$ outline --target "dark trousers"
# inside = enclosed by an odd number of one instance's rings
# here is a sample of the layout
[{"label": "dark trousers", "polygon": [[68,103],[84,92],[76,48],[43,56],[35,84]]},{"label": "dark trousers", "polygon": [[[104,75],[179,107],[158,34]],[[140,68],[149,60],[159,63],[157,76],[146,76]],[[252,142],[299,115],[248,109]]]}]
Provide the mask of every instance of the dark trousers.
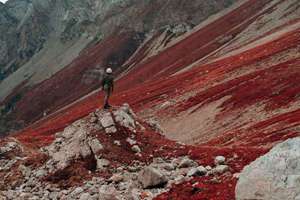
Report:
[{"label": "dark trousers", "polygon": [[107,87],[104,87],[104,108],[106,108],[110,106],[109,104],[109,100],[111,93],[111,88]]}]

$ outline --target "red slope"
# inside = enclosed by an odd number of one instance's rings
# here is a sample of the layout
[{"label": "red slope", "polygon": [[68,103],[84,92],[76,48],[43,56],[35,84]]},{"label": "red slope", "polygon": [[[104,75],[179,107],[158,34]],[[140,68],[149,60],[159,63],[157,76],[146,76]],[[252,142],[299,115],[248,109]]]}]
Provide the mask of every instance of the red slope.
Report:
[{"label": "red slope", "polygon": [[[163,94],[168,94],[170,99],[181,95],[186,92],[203,86],[208,87],[225,78],[227,73],[231,72],[235,69],[241,68],[245,65],[251,63],[256,62],[281,51],[285,49],[293,47],[299,43],[299,38],[300,30],[288,34],[279,39],[266,44],[233,57],[227,58],[200,68],[196,68],[189,72],[159,81],[151,83],[142,84],[125,92],[120,92],[114,95],[113,102],[117,104],[123,102],[128,102],[136,109],[146,108],[165,100],[159,97]],[[64,111],[53,116],[49,119],[45,119],[21,132],[19,137],[32,139],[32,134],[37,138],[41,137],[43,141],[43,135],[53,134],[55,131],[63,129],[66,125],[73,121],[86,115],[97,107],[101,105],[101,98],[98,94],[88,98],[77,104],[71,107],[68,111]],[[219,94],[220,91],[227,87],[230,88],[230,85],[234,85],[243,80],[241,76],[240,78],[211,88],[199,94],[190,100],[177,105],[170,110],[181,111],[189,108],[192,106],[200,103],[211,96],[217,98],[214,94],[223,95],[227,93]],[[274,66],[268,69],[271,73],[273,69],[282,69],[277,73],[287,72],[286,79],[280,79],[277,81],[287,81],[292,77],[295,82],[299,81],[297,76],[299,72],[297,64],[299,60],[295,60],[278,66]],[[253,102],[259,98],[265,98],[263,91],[260,96],[254,96]],[[244,98],[246,97],[238,97],[231,99],[231,103]],[[261,79],[263,81],[271,81],[276,76],[268,76],[269,80]],[[249,96],[258,94],[255,93],[248,93]],[[251,79],[251,74],[244,78]],[[274,88],[271,87],[267,89],[271,92]],[[295,93],[298,89],[295,83]],[[259,72],[254,72],[263,74],[263,71]],[[246,104],[252,103],[250,102],[243,102]],[[289,101],[294,100],[291,97]],[[176,84],[180,81],[180,85]],[[262,82],[261,86],[265,86]],[[237,87],[235,91],[239,91]],[[213,101],[212,97],[209,101]],[[243,91],[245,88],[241,88]]]},{"label": "red slope", "polygon": [[204,27],[184,40],[158,55],[153,57],[144,63],[142,63],[140,67],[138,64],[133,71],[120,82],[120,84],[127,88],[131,86],[142,82],[150,78],[156,78],[159,73],[162,76],[166,76],[180,70],[180,69],[189,65],[222,46],[224,44],[218,42],[216,39],[221,36],[222,37],[230,35],[235,36],[243,30],[256,19],[264,13],[258,15],[259,11],[271,0],[264,0],[260,1],[250,0],[225,16]]},{"label": "red slope", "polygon": [[[186,39],[158,55],[151,58],[144,63],[139,64],[142,58],[146,56],[144,47],[140,51],[131,63],[136,63],[136,65],[131,73],[120,80],[119,85],[124,86],[119,90],[125,90],[129,87],[144,81],[150,77],[155,78],[160,72],[160,76],[169,74],[175,72],[201,58],[223,45],[224,44],[218,42],[218,37],[223,37],[229,35],[236,35],[248,26],[248,25],[264,13],[258,15],[259,11],[271,0],[266,0],[260,1],[250,0],[241,6],[220,19],[208,25],[190,36]],[[97,65],[102,66],[106,65],[110,56],[117,55],[133,43],[132,38],[134,35],[131,33],[122,33],[124,34],[114,36],[99,44],[85,52],[77,59],[70,64],[67,68],[58,73],[53,77],[36,86],[23,96],[17,107],[18,112],[16,118],[27,122],[32,122],[41,117],[43,112],[49,109],[53,111],[75,100],[91,91],[97,87],[97,82],[88,85],[81,83],[84,75],[89,69],[93,69]],[[36,103],[34,107],[29,106],[32,102]]]}]

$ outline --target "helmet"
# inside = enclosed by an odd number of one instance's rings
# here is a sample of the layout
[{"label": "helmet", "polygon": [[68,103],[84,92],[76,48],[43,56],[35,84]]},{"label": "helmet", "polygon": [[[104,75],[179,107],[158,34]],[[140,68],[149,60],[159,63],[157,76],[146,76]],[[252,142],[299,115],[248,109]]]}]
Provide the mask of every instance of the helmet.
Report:
[{"label": "helmet", "polygon": [[106,71],[106,73],[111,74],[112,73],[112,69],[111,68],[107,68]]}]

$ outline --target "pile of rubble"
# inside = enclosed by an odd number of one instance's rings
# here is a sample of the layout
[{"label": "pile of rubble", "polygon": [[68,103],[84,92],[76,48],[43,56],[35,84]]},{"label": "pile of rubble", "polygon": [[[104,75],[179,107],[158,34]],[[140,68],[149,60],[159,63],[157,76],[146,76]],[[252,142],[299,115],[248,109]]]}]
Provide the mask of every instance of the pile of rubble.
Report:
[{"label": "pile of rubble", "polygon": [[[16,141],[12,140],[5,142],[1,148],[0,146],[0,171],[2,171],[9,170],[17,161],[23,159],[20,157],[16,157],[16,159],[11,159],[12,156],[14,156],[14,154],[18,154],[18,152],[22,151],[22,146],[19,145]],[[9,155],[10,154],[12,155]]]},{"label": "pile of rubble", "polygon": [[[56,134],[55,139],[51,145],[41,148],[40,151],[47,157],[46,161],[37,167],[33,167],[22,162],[16,165],[18,159],[23,160],[27,160],[24,158],[13,157],[9,162],[1,158],[0,163],[0,170],[10,176],[19,171],[23,180],[18,180],[18,184],[9,184],[2,182],[7,185],[1,188],[0,196],[3,199],[53,199],[77,199],[84,200],[97,199],[104,200],[123,199],[125,200],[152,199],[158,195],[169,190],[173,184],[177,184],[190,180],[194,177],[205,176],[213,176],[228,172],[229,166],[225,165],[226,161],[225,157],[219,156],[215,158],[215,166],[201,166],[195,161],[186,156],[169,158],[157,157],[152,159],[150,163],[138,160],[143,154],[143,144],[136,140],[138,134],[142,134],[146,129],[138,120],[128,105],[123,105],[122,107],[108,111],[102,111],[98,110],[87,117],[75,122],[63,131]],[[66,179],[71,177],[56,176],[58,172],[62,173],[65,170],[76,166],[77,162],[85,162],[88,160],[94,164],[94,168],[88,168],[88,178],[82,177],[82,182],[66,187],[62,187],[57,183],[61,180],[49,181],[56,179]],[[131,164],[123,164],[115,165],[115,161],[107,159],[105,152],[113,146],[120,148],[124,148],[124,152],[133,154],[137,159],[132,160]],[[7,143],[5,146],[0,148],[0,157],[2,152],[6,153],[18,147],[18,143]],[[104,142],[103,138],[112,138],[114,134],[118,134],[119,140],[112,139],[113,143],[108,143]],[[122,136],[119,134],[125,134],[123,130],[127,130],[127,135]],[[101,174],[108,174],[102,177]]]},{"label": "pile of rubble", "polygon": [[110,178],[93,177],[92,179],[83,183],[82,186],[63,189],[57,187],[46,182],[41,182],[41,177],[46,176],[46,171],[42,169],[32,170],[24,166],[21,166],[25,177],[25,182],[20,186],[12,190],[8,190],[1,193],[8,199],[78,199],[83,200],[96,199],[94,200],[103,199],[107,200],[116,199],[136,200],[143,199],[151,199],[160,194],[167,191],[171,188],[173,184],[178,184],[191,179],[196,176],[211,176],[226,172],[229,167],[219,167],[223,165],[219,165],[213,169],[209,166],[204,167],[199,165],[194,161],[186,157],[183,157],[170,160],[165,160],[162,158],[156,158],[149,166],[142,163],[136,162],[136,165],[126,169],[124,168],[120,168],[116,169],[116,173],[112,174]]}]

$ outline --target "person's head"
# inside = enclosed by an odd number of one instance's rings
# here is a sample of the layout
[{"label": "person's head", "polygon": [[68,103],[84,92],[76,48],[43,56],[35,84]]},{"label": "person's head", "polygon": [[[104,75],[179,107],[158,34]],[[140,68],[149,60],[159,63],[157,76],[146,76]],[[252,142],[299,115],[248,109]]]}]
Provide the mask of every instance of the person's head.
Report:
[{"label": "person's head", "polygon": [[107,68],[106,71],[107,74],[112,74],[112,69],[111,68]]}]

